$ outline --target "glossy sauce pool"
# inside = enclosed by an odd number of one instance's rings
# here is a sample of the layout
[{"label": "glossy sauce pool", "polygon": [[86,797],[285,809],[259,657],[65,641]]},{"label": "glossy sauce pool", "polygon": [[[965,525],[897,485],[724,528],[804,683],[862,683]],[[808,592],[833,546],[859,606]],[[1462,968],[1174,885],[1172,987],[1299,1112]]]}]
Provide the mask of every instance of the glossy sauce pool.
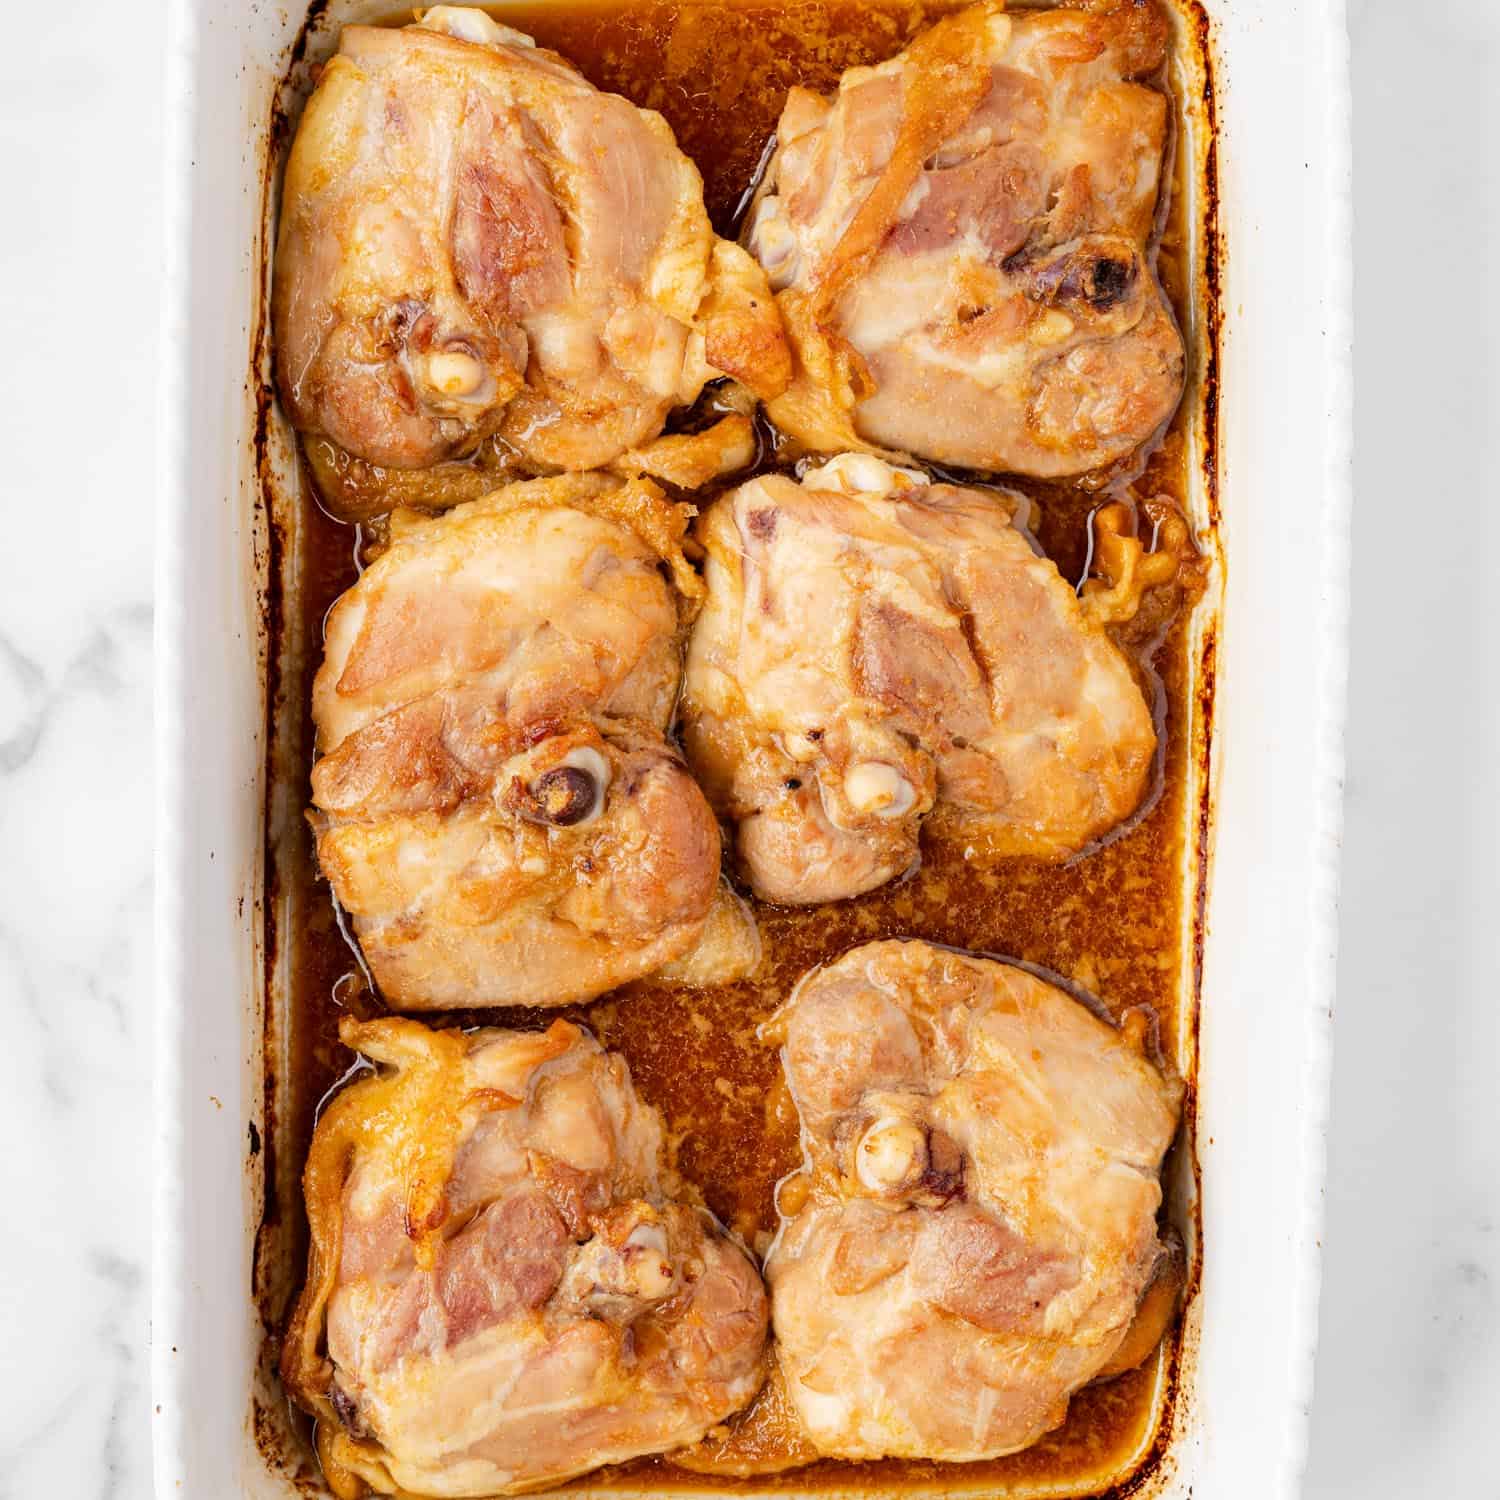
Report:
[{"label": "glossy sauce pool", "polygon": [[[1060,865],[1013,859],[983,867],[958,847],[926,841],[916,875],[853,901],[793,911],[756,905],[766,958],[754,980],[695,991],[641,981],[588,1006],[564,1009],[628,1059],[640,1093],[665,1113],[678,1166],[716,1214],[761,1252],[775,1227],[774,1183],[798,1163],[795,1118],[782,1105],[777,1056],[756,1031],[806,969],[876,937],[917,936],[1037,965],[1114,1013],[1145,1006],[1156,1016],[1164,1057],[1191,1056],[1182,1033],[1195,1025],[1197,973],[1190,942],[1202,891],[1185,888],[1183,837],[1200,822],[1189,805],[1191,695],[1210,691],[1190,655],[1191,587],[1160,590],[1120,634],[1155,702],[1162,747],[1154,789],[1142,813],[1092,851]],[[267,1009],[267,1200],[256,1275],[270,1358],[307,1248],[298,1180],[319,1103],[354,1061],[336,1040],[339,1015],[380,1011],[342,934],[303,819],[311,757],[309,692],[327,606],[355,580],[363,532],[322,512],[306,477],[295,523],[273,525],[272,554],[296,550],[297,591],[273,602],[266,928],[267,973],[280,968],[286,993]],[[559,3],[491,6],[494,15],[568,57],[596,84],[661,112],[701,171],[714,227],[730,235],[791,83],[829,90],[846,67],[888,58],[948,6],[808,0],[787,4]],[[835,1461],[749,1481],[685,1472],[658,1458],[600,1472],[563,1489],[933,1491],[1060,1496],[1100,1493],[1137,1471],[1171,1405],[1177,1334],[1138,1370],[1077,1393],[1065,1424],[1029,1450],[998,1461],[958,1466],[902,1461],[855,1465]],[[1066,577],[1078,580],[1087,567],[1090,514],[1106,498],[1164,498],[1185,509],[1190,476],[1183,430],[1191,403],[1212,397],[1191,389],[1168,432],[1103,488],[1006,481],[1030,497],[1029,531]],[[1185,329],[1208,326],[1203,309],[1187,307],[1185,152],[1174,152],[1157,271]],[[422,1016],[430,1024],[540,1025],[560,1012],[491,1010]],[[1177,65],[1166,82],[1179,118],[1185,106]],[[1169,1202],[1167,1216],[1185,1222],[1192,1207]]]}]

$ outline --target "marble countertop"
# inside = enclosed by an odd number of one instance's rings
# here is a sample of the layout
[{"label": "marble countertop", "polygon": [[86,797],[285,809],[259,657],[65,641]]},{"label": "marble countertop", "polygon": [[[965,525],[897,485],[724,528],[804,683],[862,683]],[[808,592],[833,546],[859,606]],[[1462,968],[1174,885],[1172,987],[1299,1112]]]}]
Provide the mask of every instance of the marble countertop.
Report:
[{"label": "marble countertop", "polygon": [[[1358,385],[1354,608],[1342,939],[1320,1347],[1305,1495],[1311,1500],[1500,1495],[1491,1445],[1500,1387],[1500,992],[1492,932],[1499,907],[1500,593],[1489,579],[1500,556],[1500,301],[1489,268],[1500,242],[1500,5],[1491,0],[1349,0],[1355,71]],[[0,418],[10,542],[0,556],[0,1118],[10,1219],[0,1247],[0,1495],[142,1500],[151,1493],[147,1378],[149,1207],[151,529],[160,212],[162,18],[155,7],[77,0],[13,8],[0,58],[0,195],[8,357],[0,365]]]}]

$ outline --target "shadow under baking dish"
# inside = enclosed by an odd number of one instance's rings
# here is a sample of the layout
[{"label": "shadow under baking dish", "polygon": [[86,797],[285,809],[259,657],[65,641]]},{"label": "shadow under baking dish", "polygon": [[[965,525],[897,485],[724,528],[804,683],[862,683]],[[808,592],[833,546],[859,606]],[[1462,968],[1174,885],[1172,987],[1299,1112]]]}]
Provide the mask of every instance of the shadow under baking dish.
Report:
[{"label": "shadow under baking dish", "polygon": [[[1190,518],[1205,563],[1201,590],[1149,605],[1124,639],[1155,702],[1162,747],[1154,790],[1142,812],[1100,845],[1063,865],[1013,859],[982,867],[963,847],[926,841],[917,873],[860,899],[806,910],[757,908],[767,958],[753,980],[696,991],[641,981],[588,1006],[564,1009],[628,1059],[641,1094],[664,1112],[678,1165],[721,1219],[762,1250],[775,1226],[773,1185],[799,1161],[795,1116],[785,1105],[776,1055],[755,1031],[806,969],[876,937],[917,936],[1037,965],[1116,1015],[1139,1006],[1156,1014],[1162,1054],[1188,1083],[1182,1133],[1167,1166],[1165,1216],[1188,1244],[1190,1300],[1200,1264],[1193,1135],[1199,971],[1210,820],[1208,794],[1219,571],[1215,477],[1217,286],[1211,75],[1202,12],[1183,0],[1169,8],[1178,38],[1167,80],[1176,121],[1157,269],[1188,342],[1188,387],[1178,415],[1130,467],[1087,486],[1004,481],[1029,496],[1028,530],[1067,578],[1085,574],[1091,513],[1115,491],[1169,499]],[[340,1014],[379,1012],[316,867],[304,816],[312,748],[309,696],[327,606],[356,578],[360,531],[325,514],[269,388],[268,320],[263,308],[253,374],[261,393],[258,464],[269,547],[266,580],[268,727],[265,924],[264,1129],[252,1142],[253,1169],[264,1185],[264,1214],[256,1245],[255,1292],[266,1335],[254,1415],[260,1452],[306,1493],[322,1493],[303,1418],[290,1410],[274,1378],[275,1343],[303,1272],[307,1240],[299,1180],[318,1104],[351,1064],[335,1035]],[[568,56],[595,83],[662,113],[703,173],[708,208],[720,233],[731,233],[790,84],[830,89],[844,68],[889,57],[949,5],[803,0],[772,4],[564,1],[487,7],[498,17]],[[830,1462],[750,1480],[688,1472],[661,1458],[637,1461],[561,1486],[571,1492],[958,1494],[1042,1497],[1150,1493],[1157,1489],[1191,1350],[1177,1327],[1140,1369],[1077,1393],[1063,1425],[1027,1451],[965,1466],[914,1461]],[[318,0],[282,91],[266,182],[267,257],[283,156],[314,64],[334,48],[338,24],[381,12]],[[431,1024],[540,1025],[558,1012],[487,1010],[422,1016]]]}]

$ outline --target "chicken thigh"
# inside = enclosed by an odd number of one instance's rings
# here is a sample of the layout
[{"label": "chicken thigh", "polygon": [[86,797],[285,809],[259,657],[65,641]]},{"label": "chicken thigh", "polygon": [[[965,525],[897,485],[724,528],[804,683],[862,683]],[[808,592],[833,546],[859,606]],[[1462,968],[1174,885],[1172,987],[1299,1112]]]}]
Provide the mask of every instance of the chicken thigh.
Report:
[{"label": "chicken thigh", "polygon": [[870,943],[806,978],[766,1029],[782,1043],[786,1078],[801,1119],[805,1165],[781,1186],[782,1228],[766,1262],[778,1367],[807,1439],[822,1454],[852,1459],[905,1456],[959,1461],[999,1456],[1026,1447],[1063,1421],[1072,1392],[1110,1367],[1165,1250],[1158,1238],[1159,1169],[1175,1128],[1179,1093],[1141,1053],[1142,1027],[1117,1031],[1061,990],[1014,966],[913,942]]},{"label": "chicken thigh", "polygon": [[317,855],[387,1001],[403,1009],[503,1004],[555,1005],[585,999],[677,960],[691,960],[695,982],[734,977],[757,957],[753,923],[719,880],[720,832],[703,795],[664,736],[679,684],[682,628],[701,585],[679,551],[685,517],[646,482],[566,475],[519,484],[430,520],[397,512],[388,548],[329,612],[312,704],[319,752],[312,779]]},{"label": "chicken thigh", "polygon": [[395,493],[415,498],[399,473],[470,454],[492,435],[534,473],[603,467],[658,435],[671,408],[693,402],[708,379],[731,374],[760,396],[775,395],[789,376],[789,355],[762,271],[741,248],[713,236],[703,203],[701,179],[660,116],[595,89],[562,58],[474,9],[439,5],[405,28],[348,26],[305,111],[286,168],[273,299],[277,378],[283,404],[298,430],[332,444],[317,472],[348,460],[390,471]]},{"label": "chicken thigh", "polygon": [[340,1497],[374,1492],[456,1497],[510,1494],[560,1481],[603,1464],[690,1443],[752,1398],[763,1380],[767,1317],[765,1293],[751,1260],[703,1210],[688,1205],[663,1165],[663,1126],[657,1113],[637,1098],[626,1064],[577,1027],[559,1020],[546,1033],[432,1031],[410,1020],[346,1021],[340,1037],[380,1066],[339,1093],[317,1124],[304,1179],[312,1246],[308,1276],[283,1345],[282,1372],[289,1391],[318,1419],[318,1445],[326,1476]]},{"label": "chicken thigh", "polygon": [[[916,860],[923,818],[995,855],[1065,856],[1111,828],[1135,808],[1147,787],[1156,741],[1151,713],[1126,658],[1048,559],[1037,555],[993,494],[936,483],[867,455],[844,455],[802,476],[762,475],[719,499],[698,522],[707,557],[708,597],[691,638],[684,689],[683,731],[691,765],[718,811],[735,823],[738,856],[754,892],[770,901],[798,905],[858,895],[904,872]],[[1134,538],[1111,538],[1116,546],[1140,549]]]},{"label": "chicken thigh", "polygon": [[1127,456],[1169,419],[1183,390],[1183,345],[1153,269],[1151,244],[1166,141],[1168,100],[1158,86],[1169,37],[1156,0],[1112,0],[1078,9],[1035,9],[1007,16],[1001,0],[988,0],[937,23],[893,60],[845,72],[834,98],[792,88],[778,127],[776,148],[746,239],[768,273],[797,355],[794,384],[767,407],[777,425],[812,451],[884,450],[977,469],[1056,477],[1092,470]]}]

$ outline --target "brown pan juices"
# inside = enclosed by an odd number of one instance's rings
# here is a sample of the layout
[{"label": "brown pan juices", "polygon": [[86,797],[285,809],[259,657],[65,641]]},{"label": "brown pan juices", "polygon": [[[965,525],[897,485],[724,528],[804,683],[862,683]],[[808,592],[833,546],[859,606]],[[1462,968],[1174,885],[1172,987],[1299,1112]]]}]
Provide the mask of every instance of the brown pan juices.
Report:
[{"label": "brown pan juices", "polygon": [[[1213,634],[1196,651],[1189,621],[1203,573],[1189,565],[1175,585],[1151,591],[1136,619],[1116,630],[1155,706],[1160,744],[1154,787],[1140,811],[1099,845],[1063,864],[1011,859],[985,865],[963,847],[925,838],[918,872],[859,899],[801,910],[756,906],[766,958],[752,980],[697,990],[639,981],[590,1005],[555,1011],[486,1010],[422,1015],[423,1022],[541,1027],[559,1015],[580,1021],[627,1058],[641,1096],[663,1110],[677,1164],[707,1205],[760,1254],[775,1229],[774,1184],[798,1163],[797,1127],[774,1050],[756,1032],[804,971],[874,938],[914,936],[1028,963],[1119,1015],[1138,1006],[1155,1014],[1164,1057],[1190,1057],[1197,1010],[1196,927],[1201,913],[1206,807],[1188,806],[1208,744],[1188,726],[1209,723]],[[255,1282],[272,1352],[305,1262],[306,1236],[299,1179],[319,1103],[354,1061],[336,1040],[340,1015],[382,1013],[317,870],[303,818],[313,751],[309,696],[327,607],[356,579],[364,532],[333,519],[318,505],[305,464],[294,519],[268,489],[273,579],[293,571],[298,586],[271,599],[265,964],[281,1000],[267,1003],[265,1212]],[[955,5],[807,0],[778,4],[529,0],[488,9],[569,59],[595,84],[662,113],[701,172],[715,230],[733,237],[790,85],[832,90],[844,68],[885,60]],[[920,1492],[1064,1496],[1130,1492],[1145,1480],[1169,1423],[1180,1336],[1175,1326],[1141,1367],[1075,1394],[1065,1424],[1026,1452],[961,1467],[919,1461],[831,1462],[747,1480],[687,1471],[665,1458],[641,1460],[561,1486],[563,1490]],[[1171,147],[1157,272],[1189,341],[1189,391],[1172,423],[1124,471],[1065,484],[1003,479],[1030,499],[1027,530],[1069,580],[1088,572],[1092,514],[1111,498],[1134,499],[1143,540],[1173,509],[1189,512],[1196,460],[1186,434],[1197,410],[1204,412],[1211,506],[1214,349],[1191,346],[1213,336],[1214,307],[1190,307],[1189,249],[1200,232],[1188,208],[1212,215],[1212,163],[1196,197],[1185,189],[1204,164]],[[309,1490],[317,1485],[306,1454],[288,1452],[280,1413],[256,1412],[262,1445]],[[1178,125],[1212,101],[1184,97],[1180,59],[1164,81]],[[1201,24],[1185,6],[1176,11],[1178,48],[1205,47]],[[764,1420],[763,1453],[785,1442],[774,1413]],[[1188,1224],[1194,1211],[1168,1192],[1168,1217]],[[777,466],[774,440],[764,432],[762,464]]]}]

